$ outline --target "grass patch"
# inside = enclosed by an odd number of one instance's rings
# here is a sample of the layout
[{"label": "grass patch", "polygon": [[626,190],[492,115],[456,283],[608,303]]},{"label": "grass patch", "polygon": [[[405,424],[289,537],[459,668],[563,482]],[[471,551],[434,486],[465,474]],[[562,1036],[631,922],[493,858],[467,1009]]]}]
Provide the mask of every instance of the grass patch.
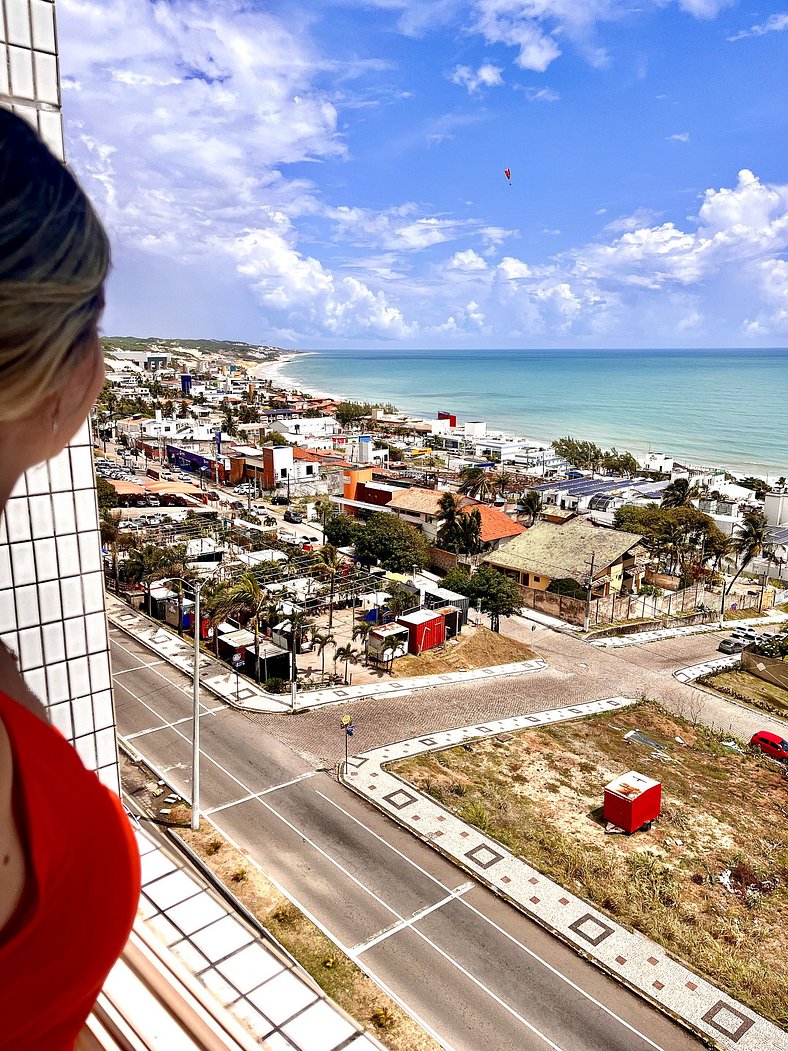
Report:
[{"label": "grass patch", "polygon": [[765,681],[743,669],[723,671],[703,677],[699,682],[721,694],[735,699],[761,710],[788,719],[788,691]]},{"label": "grass patch", "polygon": [[[788,837],[786,783],[777,766],[758,754],[732,752],[722,743],[730,738],[665,713],[657,704],[646,702],[620,712],[512,734],[504,746],[489,740],[474,742],[471,752],[458,748],[397,761],[390,768],[568,889],[590,901],[622,923],[642,932],[727,992],[784,1027],[788,1022]],[[653,830],[630,836],[606,836],[601,817],[604,784],[629,769],[639,770],[663,782],[663,813]],[[655,760],[647,746],[624,738],[625,731],[638,728],[662,744],[672,760]],[[723,872],[730,872],[731,892],[718,881]]]},{"label": "grass patch", "polygon": [[460,636],[450,641],[440,650],[430,650],[418,656],[410,654],[394,661],[392,674],[394,678],[410,677],[465,670],[530,660],[536,656],[533,650],[525,644],[494,632],[483,626],[466,628]]}]

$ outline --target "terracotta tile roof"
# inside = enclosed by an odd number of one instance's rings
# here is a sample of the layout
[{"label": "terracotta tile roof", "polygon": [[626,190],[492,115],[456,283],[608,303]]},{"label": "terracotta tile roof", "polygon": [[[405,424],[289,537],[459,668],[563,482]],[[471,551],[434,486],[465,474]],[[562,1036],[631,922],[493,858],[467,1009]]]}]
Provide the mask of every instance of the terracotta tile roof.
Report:
[{"label": "terracotta tile roof", "polygon": [[492,506],[471,502],[463,503],[463,511],[474,509],[479,511],[481,518],[481,540],[485,543],[491,543],[509,537],[514,537],[526,531],[525,527],[511,519],[507,514]]},{"label": "terracotta tile roof", "polygon": [[389,506],[395,509],[417,513],[439,516],[440,512],[439,504],[441,499],[445,494],[436,490],[424,489],[415,487],[400,491],[392,497]]},{"label": "terracotta tile roof", "polygon": [[297,447],[293,447],[293,456],[294,460],[298,460],[316,462],[322,462],[322,458],[310,450],[306,450],[296,446]]}]

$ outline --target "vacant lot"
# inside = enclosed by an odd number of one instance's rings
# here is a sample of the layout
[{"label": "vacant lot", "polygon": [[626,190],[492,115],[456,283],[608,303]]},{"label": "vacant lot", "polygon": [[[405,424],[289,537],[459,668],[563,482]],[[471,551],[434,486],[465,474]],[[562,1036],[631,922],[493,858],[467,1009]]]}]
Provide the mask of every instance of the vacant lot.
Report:
[{"label": "vacant lot", "polygon": [[732,697],[759,709],[788,719],[788,691],[765,681],[747,671],[736,669],[702,677],[701,683],[717,691],[723,695]]},{"label": "vacant lot", "polygon": [[[777,765],[755,754],[732,751],[713,733],[666,714],[649,701],[629,710],[474,743],[470,752],[460,747],[393,763],[392,769],[548,875],[624,923],[643,932],[730,993],[783,1026],[788,1022],[788,783]],[[633,768],[663,782],[663,815],[651,831],[630,836],[605,834],[601,813],[604,784]],[[651,747],[624,735],[637,728],[660,744],[670,758],[660,758]]]},{"label": "vacant lot", "polygon": [[460,636],[448,642],[443,649],[427,651],[418,656],[411,654],[393,661],[393,676],[399,678],[459,671],[529,660],[537,656],[527,645],[494,632],[483,626],[466,626]]}]

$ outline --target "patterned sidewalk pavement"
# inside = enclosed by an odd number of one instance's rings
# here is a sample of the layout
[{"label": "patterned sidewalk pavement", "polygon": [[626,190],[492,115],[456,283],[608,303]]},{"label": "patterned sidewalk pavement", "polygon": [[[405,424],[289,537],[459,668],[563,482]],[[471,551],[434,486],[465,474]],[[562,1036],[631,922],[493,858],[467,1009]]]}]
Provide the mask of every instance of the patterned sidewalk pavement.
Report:
[{"label": "patterned sidewalk pavement", "polygon": [[[542,657],[531,660],[471,670],[429,675],[297,693],[294,710],[299,712],[334,704],[343,704],[355,700],[407,694],[416,690],[462,683],[476,683],[500,677],[521,675],[544,670],[548,665]],[[106,598],[107,617],[110,623],[124,631],[184,673],[192,676],[194,654],[193,643],[176,635],[107,593]],[[251,712],[278,714],[292,711],[290,695],[277,695],[269,693],[245,677],[240,685],[234,672],[224,663],[204,653],[200,657],[199,674],[201,684],[231,706]]]},{"label": "patterned sidewalk pavement", "polygon": [[561,708],[437,732],[357,754],[340,766],[343,782],[413,833],[515,904],[518,908],[568,942],[610,974],[685,1023],[712,1044],[729,1051],[788,1051],[788,1034],[669,957],[657,943],[622,926],[526,864],[501,845],[465,823],[410,785],[384,769],[384,765],[394,760],[480,738],[589,715],[615,711],[634,703],[633,699],[614,697]]}]

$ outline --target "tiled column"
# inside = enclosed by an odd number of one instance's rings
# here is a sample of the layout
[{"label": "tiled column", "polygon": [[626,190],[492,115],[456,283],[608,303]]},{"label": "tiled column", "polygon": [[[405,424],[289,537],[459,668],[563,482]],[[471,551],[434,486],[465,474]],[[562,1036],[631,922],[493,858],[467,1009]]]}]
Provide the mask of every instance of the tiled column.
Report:
[{"label": "tiled column", "polygon": [[[17,486],[0,521],[0,639],[17,654],[24,678],[49,709],[53,723],[73,742],[86,766],[96,770],[106,784],[118,788],[118,770],[97,508],[90,436],[86,424],[68,447],[54,459],[29,471]],[[54,0],[0,0],[0,102],[30,122],[57,156],[64,157]]]}]

